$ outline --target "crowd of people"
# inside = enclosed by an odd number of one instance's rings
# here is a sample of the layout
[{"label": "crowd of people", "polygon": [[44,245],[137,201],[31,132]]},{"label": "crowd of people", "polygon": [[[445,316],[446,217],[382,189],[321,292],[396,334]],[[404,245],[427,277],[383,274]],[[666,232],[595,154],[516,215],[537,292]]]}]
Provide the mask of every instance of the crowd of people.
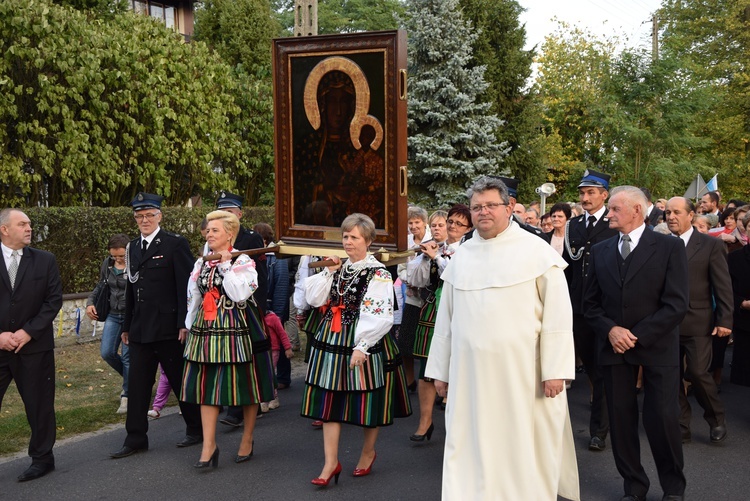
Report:
[{"label": "crowd of people", "polygon": [[[416,252],[398,266],[387,267],[368,252],[377,228],[368,214],[350,213],[340,225],[345,256],[304,256],[296,263],[264,252],[273,242],[273,228],[263,223],[248,231],[240,225],[243,198],[224,191],[201,228],[207,243],[196,261],[185,238],[162,229],[161,196],[140,192],[131,203],[140,236],[113,235],[85,313],[103,324],[101,356],[123,379],[118,413],[127,413],[124,446],[109,456],[118,460],[148,449],[148,418],[158,418],[170,389],[177,395],[186,429],[178,448],[202,444],[195,469],[218,467],[217,423],[244,427],[233,462],[245,463],[253,457],[256,416],[279,406],[278,388],[288,387],[293,344],[283,324],[291,317],[306,336],[306,374],[300,414],[323,431],[323,465],[311,484],[322,487],[337,483],[343,468],[338,455],[342,423],[363,429],[362,449],[352,476],[367,476],[374,467],[379,429],[413,413],[410,394],[417,392],[419,421],[409,440],[419,443],[433,439],[435,407],[445,408],[446,433],[442,477],[444,499],[579,499],[579,482],[566,393],[579,370],[590,382],[589,451],[605,451],[609,437],[625,500],[645,499],[651,484],[640,461],[638,393],[643,393],[642,416],[665,500],[683,499],[686,485],[682,447],[692,440],[690,393],[702,408],[710,443],[724,442],[728,434],[720,389],[725,350],[733,342],[730,382],[750,386],[750,205],[731,199],[722,209],[718,192],[707,192],[697,205],[682,196],[653,201],[648,189],[629,186],[609,187],[609,175],[588,169],[578,185],[578,202],[557,202],[544,214],[536,203],[518,204],[518,180],[483,176],[469,188],[465,203],[431,213],[415,205],[408,209],[409,249]],[[18,480],[36,479],[54,470],[54,368],[52,322],[62,302],[59,275],[53,255],[31,248],[31,222],[21,210],[0,211],[0,236],[5,264],[0,270],[0,400],[12,379],[17,382],[33,432],[29,452],[33,462]],[[162,378],[155,403],[150,403],[158,367]],[[478,393],[490,383],[494,398]],[[250,256],[235,250],[262,249]]]}]

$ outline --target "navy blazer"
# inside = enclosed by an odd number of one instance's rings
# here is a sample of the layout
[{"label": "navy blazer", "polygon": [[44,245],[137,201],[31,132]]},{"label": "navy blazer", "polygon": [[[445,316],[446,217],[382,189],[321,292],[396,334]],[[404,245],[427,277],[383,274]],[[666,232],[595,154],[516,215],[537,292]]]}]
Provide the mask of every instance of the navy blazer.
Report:
[{"label": "navy blazer", "polygon": [[[688,308],[688,272],[685,248],[682,240],[645,229],[637,246],[631,254],[628,268],[624,279],[620,278],[618,238],[612,238],[593,246],[591,255],[590,270],[584,295],[584,315],[599,340],[599,364],[606,365],[628,364],[654,366],[679,366],[679,326]],[[629,329],[638,339],[635,347],[622,354],[614,353],[608,335],[613,326],[619,326]]]},{"label": "navy blazer", "polygon": [[187,311],[187,289],[188,279],[194,264],[188,241],[183,237],[161,229],[144,254],[141,253],[141,235],[130,242],[128,247],[129,271],[131,276],[139,275],[134,284],[129,279],[126,289],[126,304],[123,331],[129,333],[129,339],[136,342],[145,343],[174,339],[178,339],[179,329],[184,328]]},{"label": "navy blazer", "polygon": [[582,258],[574,261],[564,246],[562,256],[568,264],[565,273],[574,314],[582,314],[583,294],[590,261],[591,249],[594,245],[618,234],[616,230],[610,229],[607,213],[598,221],[589,236],[586,226],[586,213],[571,219],[568,226],[568,236],[572,253],[576,254],[583,248]]},{"label": "navy blazer", "polygon": [[62,289],[59,271],[54,255],[48,252],[25,246],[20,261],[15,283],[15,289],[11,289],[10,281],[4,260],[0,257],[0,316],[0,332],[14,332],[22,328],[33,338],[20,350],[19,354],[37,353],[54,349],[53,321],[62,307]]}]

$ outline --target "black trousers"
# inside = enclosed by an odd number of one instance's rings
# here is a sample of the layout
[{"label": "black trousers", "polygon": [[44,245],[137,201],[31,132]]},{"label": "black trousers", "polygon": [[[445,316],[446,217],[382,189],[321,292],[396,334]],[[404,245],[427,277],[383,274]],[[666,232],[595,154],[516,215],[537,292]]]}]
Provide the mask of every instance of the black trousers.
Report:
[{"label": "black trousers", "polygon": [[[148,419],[147,414],[151,400],[157,367],[161,365],[176,395],[180,396],[183,368],[183,344],[176,339],[149,343],[129,342],[130,364],[128,383],[129,389],[126,425],[127,436],[123,445],[135,448],[148,448]],[[180,401],[182,416],[186,424],[186,435],[202,437],[202,431],[199,405],[187,403]]]},{"label": "black trousers", "polygon": [[[642,413],[644,426],[664,494],[671,495],[684,495],[686,482],[683,472],[684,463],[679,423],[679,407],[677,395],[680,384],[679,367],[643,366],[643,388],[644,396]],[[610,420],[610,432],[613,454],[618,471],[624,479],[624,494],[646,497],[650,483],[640,460],[639,413],[636,385],[639,366],[627,364],[602,366]]]},{"label": "black trousers", "polygon": [[597,339],[595,334],[582,315],[574,314],[573,319],[574,340],[577,355],[581,358],[592,389],[592,396],[589,427],[590,437],[596,436],[602,439],[606,438],[609,431],[609,422],[604,385],[601,369],[598,364],[598,356],[599,348]]},{"label": "black trousers", "polygon": [[[704,410],[704,418],[712,428],[724,424],[725,416],[724,407],[718,395],[718,389],[712,375],[709,372],[712,356],[712,344],[714,336],[680,336],[680,360],[683,361],[685,377],[691,381],[693,392],[698,403]],[[690,432],[691,408],[687,397],[681,386],[679,390],[680,414],[680,426],[684,434]]]},{"label": "black trousers", "polygon": [[56,424],[54,407],[55,387],[55,371],[54,350],[28,354],[20,354],[4,351],[0,352],[0,410],[2,406],[2,401],[11,380],[15,380],[18,391],[24,404],[28,423],[31,429],[31,436],[28,451],[33,463],[55,464],[52,450],[56,439]]}]

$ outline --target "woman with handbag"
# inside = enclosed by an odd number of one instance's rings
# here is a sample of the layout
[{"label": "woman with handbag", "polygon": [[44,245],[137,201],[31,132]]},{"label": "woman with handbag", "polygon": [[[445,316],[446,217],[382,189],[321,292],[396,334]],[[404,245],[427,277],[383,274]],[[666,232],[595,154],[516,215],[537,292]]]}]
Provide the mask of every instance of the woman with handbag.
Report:
[{"label": "woman with handbag", "polygon": [[[104,321],[101,343],[101,357],[116,371],[123,377],[123,381],[119,407],[116,413],[123,414],[127,413],[129,357],[128,346],[121,343],[121,332],[124,319],[125,301],[125,292],[127,280],[125,273],[125,259],[126,247],[130,239],[126,234],[116,234],[110,238],[108,246],[109,256],[104,259],[101,269],[99,282],[87,299],[86,313],[89,318],[98,321]],[[117,353],[121,345],[121,354]]]}]

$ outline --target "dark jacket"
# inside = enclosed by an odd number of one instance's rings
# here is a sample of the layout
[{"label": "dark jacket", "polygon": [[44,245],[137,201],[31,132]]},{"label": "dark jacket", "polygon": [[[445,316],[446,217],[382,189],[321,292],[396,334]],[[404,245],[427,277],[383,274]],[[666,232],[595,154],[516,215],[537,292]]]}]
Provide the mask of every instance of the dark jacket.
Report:
[{"label": "dark jacket", "polygon": [[728,255],[728,263],[729,271],[732,282],[734,310],[734,321],[733,328],[745,331],[750,331],[750,310],[739,307],[743,301],[750,299],[750,246],[746,246],[741,249],[733,252]]},{"label": "dark jacket", "polygon": [[86,306],[90,306],[95,304],[95,300],[100,291],[104,286],[106,282],[109,286],[110,294],[109,302],[110,308],[110,313],[117,314],[124,314],[125,310],[125,301],[127,278],[125,273],[117,275],[114,271],[114,260],[108,255],[104,260],[101,267],[99,280],[96,286],[87,299]]},{"label": "dark jacket", "polygon": [[59,271],[54,255],[48,252],[32,248],[26,247],[20,260],[14,290],[10,286],[10,281],[5,263],[0,266],[0,331],[4,332],[8,331],[13,332],[23,328],[32,338],[21,350],[19,354],[37,353],[54,349],[53,321],[62,307],[62,289]]},{"label": "dark jacket", "polygon": [[[684,242],[680,239],[656,233],[646,228],[637,246],[631,254],[624,279],[620,277],[618,238],[611,238],[594,246],[592,250],[588,276],[584,296],[583,308],[585,317],[600,341],[599,364],[604,365],[630,364],[652,366],[679,366],[679,326],[688,309],[688,270]],[[627,327],[637,338],[636,346],[622,354],[614,353],[608,335],[613,326]]]},{"label": "dark jacket", "polygon": [[727,264],[725,245],[721,240],[700,233],[694,230],[686,247],[689,277],[689,309],[680,326],[680,335],[687,336],[709,336],[715,325],[731,329],[733,324],[733,312],[732,285]]},{"label": "dark jacket", "polygon": [[187,311],[187,285],[189,276],[194,264],[188,241],[183,237],[161,229],[142,256],[140,236],[128,244],[129,273],[131,277],[126,288],[126,305],[123,332],[128,332],[130,341],[147,343],[178,338],[179,329],[184,328]]},{"label": "dark jacket", "polygon": [[588,271],[592,247],[596,244],[617,235],[617,231],[609,228],[607,213],[595,225],[589,236],[586,226],[586,212],[582,215],[570,219],[568,227],[568,237],[572,254],[578,254],[582,248],[584,250],[579,260],[574,260],[564,245],[562,256],[569,266],[565,270],[566,279],[568,284],[574,314],[583,314],[582,306],[583,294]]}]

